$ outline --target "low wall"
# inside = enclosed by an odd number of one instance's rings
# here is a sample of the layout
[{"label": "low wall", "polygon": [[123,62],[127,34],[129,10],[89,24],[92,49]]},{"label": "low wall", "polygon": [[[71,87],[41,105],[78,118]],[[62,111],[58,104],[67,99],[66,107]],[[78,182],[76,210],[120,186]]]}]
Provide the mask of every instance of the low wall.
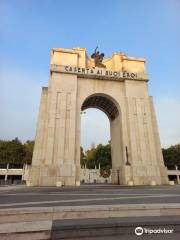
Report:
[{"label": "low wall", "polygon": [[[82,168],[81,170],[80,179],[82,183],[111,183],[111,174],[110,176],[106,178],[102,177],[100,173],[100,169],[92,169]],[[7,178],[8,180],[8,176],[22,176],[21,180],[25,182],[28,178],[30,166],[26,165],[21,169],[16,169],[0,168],[0,183],[3,182],[4,184],[4,181],[8,183]],[[168,176],[176,176],[176,179],[175,183],[180,184],[180,170],[176,169],[177,170],[169,170],[167,169]]]},{"label": "low wall", "polygon": [[[81,182],[88,183],[111,183],[111,176],[110,176],[107,178],[102,177],[100,173],[100,169],[88,169],[82,168],[81,171]],[[27,165],[23,167],[25,168],[19,169],[0,169],[0,176],[3,176],[3,180],[7,181],[8,176],[22,176],[22,181],[26,181],[28,178],[30,166]],[[1,179],[2,181],[2,178]]]},{"label": "low wall", "polygon": [[81,182],[88,183],[111,183],[111,174],[110,176],[106,178],[102,177],[100,173],[100,169],[81,169],[81,174],[80,179],[81,177]]}]

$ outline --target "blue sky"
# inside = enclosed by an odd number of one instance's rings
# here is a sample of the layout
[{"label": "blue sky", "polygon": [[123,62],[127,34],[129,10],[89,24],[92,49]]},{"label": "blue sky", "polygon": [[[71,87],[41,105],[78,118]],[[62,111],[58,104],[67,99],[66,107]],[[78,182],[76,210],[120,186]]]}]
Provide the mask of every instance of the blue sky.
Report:
[{"label": "blue sky", "polygon": [[[41,86],[48,86],[49,71],[50,49],[54,47],[59,47],[68,48],[80,46],[86,48],[89,55],[94,50],[95,46],[99,46],[101,51],[108,57],[114,51],[124,51],[128,56],[145,57],[147,61],[147,69],[150,76],[149,89],[150,95],[153,95],[155,104],[162,146],[166,147],[172,144],[180,142],[180,21],[180,0],[153,0],[149,1],[141,0],[108,0],[93,0],[89,1],[73,0],[69,1],[51,0],[0,0],[0,82],[1,86],[0,103],[0,114],[1,118],[0,129],[0,139],[11,139],[17,136],[24,141],[28,139],[34,139],[41,91]],[[106,116],[97,110],[89,109],[82,118],[82,145],[86,148],[92,143],[107,142],[109,138],[109,124]],[[99,127],[99,122],[103,123]]]}]

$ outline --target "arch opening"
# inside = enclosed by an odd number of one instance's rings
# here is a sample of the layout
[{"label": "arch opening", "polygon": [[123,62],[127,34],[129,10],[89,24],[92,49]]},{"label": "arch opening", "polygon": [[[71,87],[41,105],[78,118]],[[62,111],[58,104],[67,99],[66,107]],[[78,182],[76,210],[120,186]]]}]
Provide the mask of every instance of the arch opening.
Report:
[{"label": "arch opening", "polygon": [[101,110],[97,108],[89,108],[82,112],[81,113],[81,120],[80,149],[80,154],[81,176],[81,183],[106,184],[110,184],[111,182],[112,159],[111,154],[111,143],[110,138],[111,140],[110,129],[110,121],[107,115]]},{"label": "arch opening", "polygon": [[[110,154],[111,164],[109,165],[111,168],[111,173],[110,177],[108,181],[110,183],[116,184],[120,184],[123,182],[119,179],[121,178],[119,169],[120,169],[123,164],[123,156],[122,141],[121,120],[121,114],[120,107],[118,103],[115,99],[108,95],[101,93],[97,93],[89,96],[82,102],[81,108],[82,114],[87,109],[91,108],[95,108],[104,112],[107,117],[108,117],[110,125],[109,124],[110,130],[110,140],[109,144],[108,149],[110,149]],[[101,154],[97,156],[97,159],[101,167],[101,159],[106,162],[105,158],[104,157],[103,159]],[[106,147],[107,145],[102,146],[101,142],[100,144],[102,147]],[[103,168],[100,167],[99,169],[101,172]],[[98,131],[93,131],[94,134]],[[86,165],[89,170],[88,164],[86,164]],[[107,157],[107,151],[105,154],[106,154]],[[89,158],[86,159],[89,161]],[[98,163],[97,166],[99,165]]]},{"label": "arch opening", "polygon": [[117,107],[113,101],[107,96],[98,94],[96,94],[91,96],[86,99],[85,100],[82,105],[81,110],[83,111],[88,108],[97,108],[103,111],[108,117],[111,121],[112,121],[119,116],[119,111]]}]

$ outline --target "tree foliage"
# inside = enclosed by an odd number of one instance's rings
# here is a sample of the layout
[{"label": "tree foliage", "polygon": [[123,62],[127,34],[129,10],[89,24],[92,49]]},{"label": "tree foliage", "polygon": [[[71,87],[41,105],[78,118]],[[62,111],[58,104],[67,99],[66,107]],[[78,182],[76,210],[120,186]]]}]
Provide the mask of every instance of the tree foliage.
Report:
[{"label": "tree foliage", "polygon": [[80,150],[80,165],[83,167],[87,166],[86,165],[87,159],[84,153],[83,148],[81,145]]},{"label": "tree foliage", "polygon": [[[98,167],[100,163],[101,169],[108,169],[112,168],[111,153],[111,146],[110,142],[106,145],[104,145],[100,144],[95,147],[95,145],[92,145],[91,148],[84,153],[82,148],[81,151],[81,159],[83,157],[83,164],[80,165],[83,167],[84,167],[86,163],[86,167],[90,169],[94,169],[96,165],[97,168]],[[162,149],[163,156],[165,165],[169,167],[173,166],[173,169],[175,165],[180,166],[180,144],[177,144],[166,149]],[[82,163],[82,159],[81,162]]]},{"label": "tree foliage", "polygon": [[169,167],[177,165],[178,166],[180,166],[180,144],[178,144],[173,146],[172,146],[166,149],[162,149],[163,154],[164,162],[167,167],[169,166]]},{"label": "tree foliage", "polygon": [[24,145],[25,154],[24,163],[31,164],[32,160],[33,151],[34,147],[34,141],[27,140],[25,144]]},{"label": "tree foliage", "polygon": [[[7,141],[8,140],[0,140],[0,164],[8,164],[6,163],[15,164],[22,164],[26,163],[31,164],[32,160],[33,151],[34,145],[34,141],[29,141],[31,140],[26,141],[24,144],[17,138],[15,138],[15,139]],[[91,148],[85,152],[84,151],[82,147],[81,147],[80,151],[81,167],[85,167],[85,166],[90,169],[98,168],[100,163],[101,170],[102,169],[111,169],[112,167],[111,154],[111,143],[109,142],[108,144],[104,145],[100,144],[96,146],[92,144]],[[173,166],[177,165],[180,166],[180,144],[178,144],[165,149],[162,149],[163,154],[164,162],[166,166]]]},{"label": "tree foliage", "polygon": [[[96,167],[98,168],[100,164],[101,169],[108,169],[112,168],[111,157],[111,148],[110,141],[108,144],[104,145],[100,144],[95,147],[95,145],[91,146],[91,149],[87,150],[84,154],[83,157],[84,161],[81,160],[81,162],[85,163],[85,164],[81,164],[82,168],[83,167],[86,165],[86,167],[90,169],[94,169]],[[81,155],[82,157],[82,154]]]},{"label": "tree foliage", "polygon": [[2,140],[0,140],[0,164],[8,164],[6,163],[15,164],[22,164],[26,163],[30,164],[32,160],[32,156],[34,144],[34,141],[29,141],[29,139],[26,143],[22,144],[22,142],[17,138],[14,139],[10,141]]}]

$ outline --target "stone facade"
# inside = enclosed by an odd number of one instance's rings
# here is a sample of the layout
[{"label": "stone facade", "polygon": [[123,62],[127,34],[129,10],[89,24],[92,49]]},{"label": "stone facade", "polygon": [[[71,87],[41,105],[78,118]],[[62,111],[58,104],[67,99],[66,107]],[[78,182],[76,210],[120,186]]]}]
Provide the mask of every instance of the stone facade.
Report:
[{"label": "stone facade", "polygon": [[120,52],[114,52],[111,57],[104,59],[103,63],[107,68],[95,68],[94,64],[94,60],[88,57],[84,48],[63,49],[60,48],[51,50],[51,66],[49,83],[48,87],[43,87],[39,112],[35,144],[31,169],[27,185],[32,186],[43,186],[80,185],[80,131],[81,111],[90,107],[94,107],[100,109],[106,113],[109,118],[110,122],[112,157],[112,183],[128,185],[130,183],[135,185],[168,184],[167,172],[164,165],[155,113],[153,103],[153,99],[148,94],[148,76],[145,69],[145,59],[129,57]]}]

